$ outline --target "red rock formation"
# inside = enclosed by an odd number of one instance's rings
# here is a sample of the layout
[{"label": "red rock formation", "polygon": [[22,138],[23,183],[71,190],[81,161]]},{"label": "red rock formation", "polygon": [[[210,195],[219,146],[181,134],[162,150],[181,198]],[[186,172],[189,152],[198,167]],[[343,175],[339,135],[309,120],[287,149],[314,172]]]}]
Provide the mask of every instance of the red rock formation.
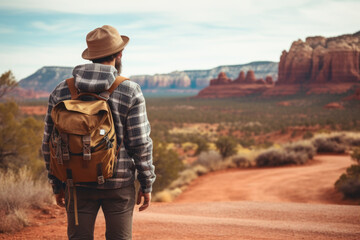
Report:
[{"label": "red rock formation", "polygon": [[242,70],[239,74],[238,79],[237,77],[234,81],[234,83],[239,84],[245,83],[245,72],[243,71]]},{"label": "red rock formation", "polygon": [[332,38],[316,37],[308,37],[305,42],[299,40],[294,42],[288,52],[284,51],[283,52],[280,58],[278,77],[278,84],[311,83],[328,83],[351,82],[360,82],[360,32],[354,34],[344,35]]},{"label": "red rock formation", "polygon": [[278,84],[287,83],[291,84],[304,82],[304,80],[308,80],[310,76],[311,67],[312,63],[312,53],[313,49],[307,44],[300,40],[293,42],[289,52],[283,51],[281,57],[280,56],[279,71]]},{"label": "red rock formation", "polygon": [[261,78],[259,79],[258,79],[254,82],[257,84],[266,84],[265,80]]},{"label": "red rock formation", "polygon": [[341,103],[337,102],[333,102],[331,103],[330,103],[324,106],[324,108],[331,109],[344,109],[343,105]]},{"label": "red rock formation", "polygon": [[220,72],[218,76],[218,78],[210,80],[210,86],[217,85],[221,85],[228,84],[232,82],[231,79],[228,78],[226,74],[227,73],[221,72]]},{"label": "red rock formation", "polygon": [[272,77],[268,75],[269,76],[266,76],[265,82],[268,84],[274,84],[273,78]]},{"label": "red rock formation", "polygon": [[253,70],[249,70],[246,75],[245,82],[248,83],[255,83],[256,80],[255,75]]},{"label": "red rock formation", "polygon": [[346,100],[360,100],[360,88],[357,88],[354,94],[349,96],[343,99]]}]

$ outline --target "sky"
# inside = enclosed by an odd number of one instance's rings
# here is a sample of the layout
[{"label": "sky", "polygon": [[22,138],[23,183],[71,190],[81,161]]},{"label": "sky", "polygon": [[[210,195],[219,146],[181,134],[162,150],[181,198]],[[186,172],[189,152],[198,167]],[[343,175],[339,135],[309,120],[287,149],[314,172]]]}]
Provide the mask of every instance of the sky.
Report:
[{"label": "sky", "polygon": [[178,70],[210,69],[222,65],[244,64],[254,61],[279,61],[282,50],[289,50],[293,41],[311,36],[331,37],[360,31],[359,0],[271,0],[183,0],[179,1],[161,0],[135,0],[131,1],[117,0],[10,0],[0,0],[0,73],[11,70],[18,81],[26,77],[44,66],[63,66],[72,67],[90,62],[81,58],[81,54],[86,47],[86,36],[88,32],[104,25],[111,25],[118,29],[120,34],[130,37],[130,41],[123,54],[123,76],[147,74],[166,73]]}]

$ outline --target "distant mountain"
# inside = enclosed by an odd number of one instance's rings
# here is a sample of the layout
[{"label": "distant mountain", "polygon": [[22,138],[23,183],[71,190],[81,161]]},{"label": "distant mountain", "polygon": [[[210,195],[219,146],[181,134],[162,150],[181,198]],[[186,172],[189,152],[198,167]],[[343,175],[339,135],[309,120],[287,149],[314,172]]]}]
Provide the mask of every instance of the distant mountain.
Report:
[{"label": "distant mountain", "polygon": [[267,75],[270,75],[273,79],[277,79],[278,66],[277,62],[262,61],[260,62],[252,62],[247,64],[235,65],[229,65],[221,66],[214,68],[206,70],[193,70],[177,71],[166,74],[144,75],[139,75],[131,76],[131,80],[137,82],[144,89],[195,89],[199,90],[209,85],[210,80],[216,78],[220,72],[224,72],[228,77],[233,79],[237,78],[241,70],[242,71],[246,72],[249,70],[253,70],[257,77],[265,79]]},{"label": "distant mountain", "polygon": [[61,81],[70,77],[72,77],[72,67],[61,67],[51,66],[47,66],[40,69],[33,74],[19,81],[19,86],[22,88],[30,90],[39,91],[51,92]]},{"label": "distant mountain", "polygon": [[[263,61],[261,62],[254,62],[246,64],[221,66],[207,70],[193,70],[177,71],[165,74],[145,75],[139,75],[131,76],[130,79],[135,82],[139,83],[143,90],[150,92],[156,90],[199,90],[209,85],[210,80],[217,77],[220,72],[225,72],[229,78],[236,79],[241,71],[247,71],[251,69],[255,72],[256,76],[260,78],[264,78],[268,75],[272,76],[273,79],[277,79],[278,63],[276,62],[267,62]],[[72,67],[65,67],[47,66],[40,69],[30,76],[23,79],[19,82],[20,87],[27,89],[31,89],[35,91],[41,91],[50,92],[63,80],[72,76]]]}]

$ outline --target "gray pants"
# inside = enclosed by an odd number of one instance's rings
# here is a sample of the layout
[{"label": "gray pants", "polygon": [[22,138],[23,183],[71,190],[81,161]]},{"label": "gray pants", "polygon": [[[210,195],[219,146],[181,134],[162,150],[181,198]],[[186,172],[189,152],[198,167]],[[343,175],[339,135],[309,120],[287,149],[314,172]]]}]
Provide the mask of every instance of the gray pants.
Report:
[{"label": "gray pants", "polygon": [[130,185],[130,186],[118,189],[105,190],[80,187],[76,187],[77,202],[78,220],[79,225],[75,226],[74,199],[72,189],[70,189],[70,195],[67,190],[65,196],[66,207],[70,199],[70,204],[67,211],[68,225],[68,239],[82,239],[90,240],[94,239],[94,228],[96,217],[101,205],[105,217],[106,225],[106,239],[109,240],[132,239],[132,223],[133,211],[135,203],[135,192],[134,185]]}]

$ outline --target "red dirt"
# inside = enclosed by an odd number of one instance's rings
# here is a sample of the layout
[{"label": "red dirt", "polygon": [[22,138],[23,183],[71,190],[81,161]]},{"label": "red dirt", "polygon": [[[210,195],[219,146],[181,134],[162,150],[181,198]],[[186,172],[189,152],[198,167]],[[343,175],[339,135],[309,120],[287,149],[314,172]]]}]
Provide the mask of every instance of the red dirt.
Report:
[{"label": "red dirt", "polygon": [[[342,200],[341,195],[334,190],[334,183],[347,167],[353,163],[348,156],[324,156],[318,156],[309,164],[302,166],[293,166],[274,168],[230,170],[212,173],[197,179],[187,189],[173,204],[153,203],[147,211],[139,213],[136,209],[134,213],[134,240],[151,239],[167,240],[172,239],[334,239],[359,239],[360,233],[360,205],[346,205],[359,203]],[[44,219],[37,219],[37,226],[29,227],[16,234],[6,235],[0,235],[0,239],[66,239],[66,218],[64,212],[57,208],[49,213],[40,215]],[[96,224],[95,239],[104,239],[104,220],[101,212]]]}]

